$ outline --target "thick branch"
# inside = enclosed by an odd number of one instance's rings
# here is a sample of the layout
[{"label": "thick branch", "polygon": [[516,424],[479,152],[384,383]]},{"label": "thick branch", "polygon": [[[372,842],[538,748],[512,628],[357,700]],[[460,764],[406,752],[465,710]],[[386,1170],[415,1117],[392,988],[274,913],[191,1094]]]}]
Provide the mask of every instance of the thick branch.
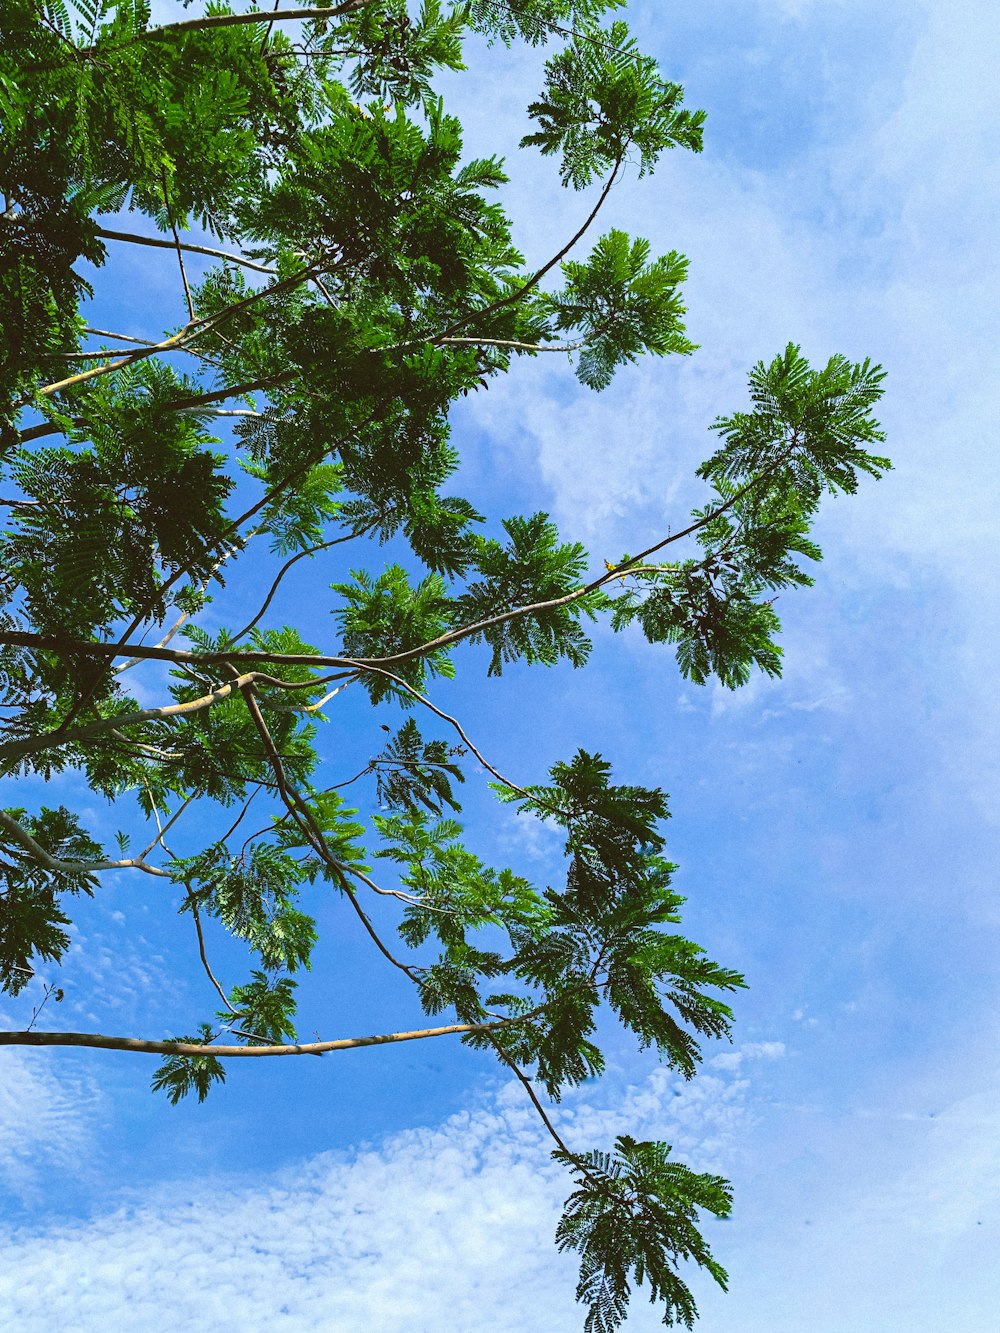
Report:
[{"label": "thick branch", "polygon": [[454,1024],[433,1028],[307,1043],[251,1046],[217,1046],[177,1041],[147,1039],[74,1032],[0,1031],[0,1046],[74,1046],[163,1055],[212,1056],[219,1058],[262,1057],[293,1055],[321,1055],[327,1052],[436,1037],[445,1035],[482,1032],[523,1020],[519,1018],[480,1024]]},{"label": "thick branch", "polygon": [[[58,392],[75,385],[113,372],[161,352],[174,350],[180,347],[192,331],[190,322],[176,334],[158,343],[126,353],[119,360],[89,369],[41,387],[35,391],[39,396],[50,397]],[[22,433],[22,439],[33,438],[40,433],[52,433],[50,429],[40,432],[35,427],[33,432]]]},{"label": "thick branch", "polygon": [[[175,717],[185,717],[221,702],[236,692],[256,682],[291,691],[311,688],[320,683],[325,683],[322,678],[303,682],[286,682],[265,673],[250,672],[217,687],[196,699],[175,704],[137,710],[131,713],[101,719],[73,728],[60,728],[41,736],[29,737],[0,745],[0,759],[7,760],[34,753],[58,745],[93,739],[104,734],[147,721],[166,720]],[[140,645],[138,649],[140,656],[145,657],[152,653],[164,653],[169,654],[170,650],[145,649]],[[179,656],[174,660],[184,660]]]}]

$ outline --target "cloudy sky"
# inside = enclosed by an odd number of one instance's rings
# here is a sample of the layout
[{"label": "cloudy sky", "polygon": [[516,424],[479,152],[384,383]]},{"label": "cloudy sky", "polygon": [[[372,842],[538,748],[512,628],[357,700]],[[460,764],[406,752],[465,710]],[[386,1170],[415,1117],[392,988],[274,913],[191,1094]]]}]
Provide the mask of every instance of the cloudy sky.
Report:
[{"label": "cloudy sky", "polygon": [[[692,471],[711,447],[708,422],[743,405],[747,368],[794,340],[818,363],[834,352],[880,360],[890,372],[882,415],[895,472],[823,510],[817,587],[782,599],[786,676],[733,693],[683,684],[670,660],[631,638],[599,638],[591,670],[460,685],[439,701],[465,708],[479,742],[501,769],[530,782],[580,744],[606,753],[625,780],[663,785],[671,794],[670,844],[691,936],[748,977],[733,1045],[707,1049],[704,1072],[686,1086],[609,1033],[609,1077],[566,1100],[559,1122],[576,1145],[597,1146],[622,1131],[668,1140],[693,1168],[723,1171],[735,1182],[734,1219],[709,1231],[732,1282],[727,1296],[694,1276],[703,1333],[993,1333],[1000,1224],[1000,1097],[997,863],[1000,715],[992,669],[999,641],[994,510],[998,494],[996,57],[1000,20],[992,0],[702,0],[698,5],[633,3],[636,33],[709,116],[704,155],[672,155],[651,181],[628,181],[612,196],[607,221],[690,256],[689,331],[702,350],[684,364],[636,366],[599,397],[579,388],[563,366],[524,363],[456,420],[465,495],[494,511],[545,508],[600,561],[678,524],[698,497]],[[556,1257],[551,1238],[565,1188],[527,1106],[488,1063],[445,1041],[236,1070],[204,1106],[171,1107],[147,1094],[150,1063],[111,1053],[4,1051],[0,1065],[0,1313],[24,1332],[181,1329],[509,1333],[580,1328],[573,1262]],[[112,883],[76,929],[59,1025],[150,1035],[187,1028],[211,1009],[181,927],[146,884]],[[468,126],[470,150],[511,152],[508,202],[529,256],[571,231],[586,202],[557,188],[549,165],[513,151],[539,77],[532,55],[483,51],[472,89],[456,80],[448,95]],[[378,981],[334,926],[320,985],[325,1027],[344,1032],[407,1025],[413,1000]],[[483,852],[543,879],[557,851],[549,840],[473,796],[467,807]],[[125,266],[115,296],[118,325],[148,333],[147,303],[162,279]],[[660,1326],[639,1292],[628,1328]],[[26,1004],[7,1002],[2,1021],[22,1027]],[[96,827],[108,816],[69,790]]]}]

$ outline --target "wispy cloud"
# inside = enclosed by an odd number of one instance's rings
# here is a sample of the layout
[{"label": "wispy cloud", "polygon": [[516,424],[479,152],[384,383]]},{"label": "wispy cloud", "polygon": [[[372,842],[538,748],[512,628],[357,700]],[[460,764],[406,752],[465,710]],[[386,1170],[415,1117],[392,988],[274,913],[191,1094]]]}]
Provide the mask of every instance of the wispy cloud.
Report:
[{"label": "wispy cloud", "polygon": [[65,1174],[77,1175],[93,1157],[104,1104],[95,1079],[78,1074],[55,1073],[46,1054],[5,1048],[2,1054],[2,1076],[0,1080],[0,1190],[22,1206],[36,1203],[42,1190],[52,1188],[52,1181]]}]

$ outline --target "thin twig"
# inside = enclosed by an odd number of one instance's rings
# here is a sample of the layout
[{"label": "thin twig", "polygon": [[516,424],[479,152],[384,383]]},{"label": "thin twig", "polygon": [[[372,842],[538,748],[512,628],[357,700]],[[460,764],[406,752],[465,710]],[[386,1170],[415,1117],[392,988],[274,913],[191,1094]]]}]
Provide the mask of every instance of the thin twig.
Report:
[{"label": "thin twig", "polygon": [[190,906],[196,929],[200,956],[203,967],[209,979],[226,1007],[234,1016],[239,1017],[239,1012],[230,1002],[224,990],[214,974],[207,958],[197,899],[193,891],[189,887],[187,900]]},{"label": "thin twig", "polygon": [[259,622],[266,612],[282,580],[290,568],[300,560],[342,543],[364,535],[376,525],[371,523],[360,529],[298,551],[288,559],[277,574],[263,603],[253,619],[233,636],[233,642],[236,643],[247,635]]},{"label": "thin twig", "polygon": [[168,220],[173,236],[191,324],[195,321],[195,310],[185,270],[180,239],[173,215],[169,200],[166,169],[164,166],[161,170],[161,176],[164,202]]},{"label": "thin twig", "polygon": [[497,339],[485,337],[441,337],[433,340],[442,345],[467,345],[509,348],[534,353],[559,353],[568,354],[579,350],[587,346],[587,339],[569,344],[544,344],[530,343],[514,340]]},{"label": "thin twig", "polygon": [[165,825],[161,824],[158,809],[147,784],[147,793],[157,826],[158,831],[156,836],[140,855],[143,860],[154,848],[159,843],[167,854],[173,856],[163,841],[164,836],[178,820],[195,798],[193,794],[189,794],[178,807]]}]

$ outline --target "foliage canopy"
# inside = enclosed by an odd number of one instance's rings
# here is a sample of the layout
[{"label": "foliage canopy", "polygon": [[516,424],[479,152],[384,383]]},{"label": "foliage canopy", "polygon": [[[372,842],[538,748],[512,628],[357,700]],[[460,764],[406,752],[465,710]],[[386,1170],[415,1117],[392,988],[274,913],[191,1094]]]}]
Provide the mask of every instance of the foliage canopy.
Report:
[{"label": "foliage canopy", "polygon": [[[700,468],[706,498],[686,525],[593,573],[588,554],[540,513],[490,521],[446,488],[459,462],[449,412],[525,355],[572,353],[580,381],[598,391],[637,357],[690,354],[680,293],[687,261],[614,229],[576,250],[626,168],[650,174],[668,149],[700,150],[704,117],[637,47],[607,0],[346,0],[331,6],[234,14],[220,3],[156,28],[145,0],[7,0],[0,13],[0,277],[5,332],[0,357],[0,778],[77,774],[113,805],[136,800],[149,834],[141,851],[108,852],[65,806],[0,809],[0,984],[13,995],[66,952],[73,899],[126,869],[161,878],[190,925],[217,1011],[191,1035],[154,1039],[34,1030],[0,1033],[3,1044],[102,1046],[164,1055],[152,1085],[174,1101],[223,1081],[227,1058],[305,1053],[448,1034],[494,1055],[526,1088],[575,1183],[556,1240],[579,1253],[588,1331],[619,1327],[633,1282],[647,1282],[668,1323],[691,1327],[697,1310],[677,1264],[689,1259],[726,1283],[696,1226],[699,1211],[728,1216],[728,1183],[674,1162],[668,1145],[620,1138],[611,1150],[568,1146],[544,1104],[604,1068],[595,1034],[601,1005],[685,1078],[697,1070],[700,1039],[727,1036],[739,977],[677,932],[681,904],[664,851],[665,794],[617,780],[603,757],[580,750],[534,785],[504,777],[425,691],[456,672],[465,645],[484,644],[491,676],[515,663],[584,666],[595,619],[673,647],[683,676],[733,687],[781,667],[775,593],[812,582],[806,566],[821,555],[809,531],[822,497],[878,474],[880,368],[835,357],[814,369],[793,344],[749,373],[750,405],[714,422],[719,446]],[[470,38],[552,48],[523,148],[551,156],[568,190],[592,189],[581,221],[540,269],[526,267],[495,194],[506,178],[500,158],[466,159],[460,125],[437,98],[435,75],[461,69]],[[371,1038],[297,1042],[296,988],[318,938],[313,904],[332,895],[444,1025]],[[561,830],[566,882],[544,888],[478,859],[457,820],[461,784],[485,768],[500,800]],[[146,342],[89,327],[86,311],[97,271],[124,245],[173,251],[178,299]],[[297,562],[330,551],[335,641],[314,647],[272,609]],[[380,748],[360,774],[345,775],[320,744],[319,720],[349,682],[368,692]],[[267,544],[284,563],[250,623],[225,627],[224,578],[250,546]],[[224,988],[207,956],[214,930],[245,943],[246,979]],[[221,836],[198,843],[188,812],[215,807]],[[393,944],[372,914],[373,894],[399,908]],[[387,565],[376,553],[389,540],[406,560]],[[214,262],[196,282],[187,276],[195,255]]]}]

